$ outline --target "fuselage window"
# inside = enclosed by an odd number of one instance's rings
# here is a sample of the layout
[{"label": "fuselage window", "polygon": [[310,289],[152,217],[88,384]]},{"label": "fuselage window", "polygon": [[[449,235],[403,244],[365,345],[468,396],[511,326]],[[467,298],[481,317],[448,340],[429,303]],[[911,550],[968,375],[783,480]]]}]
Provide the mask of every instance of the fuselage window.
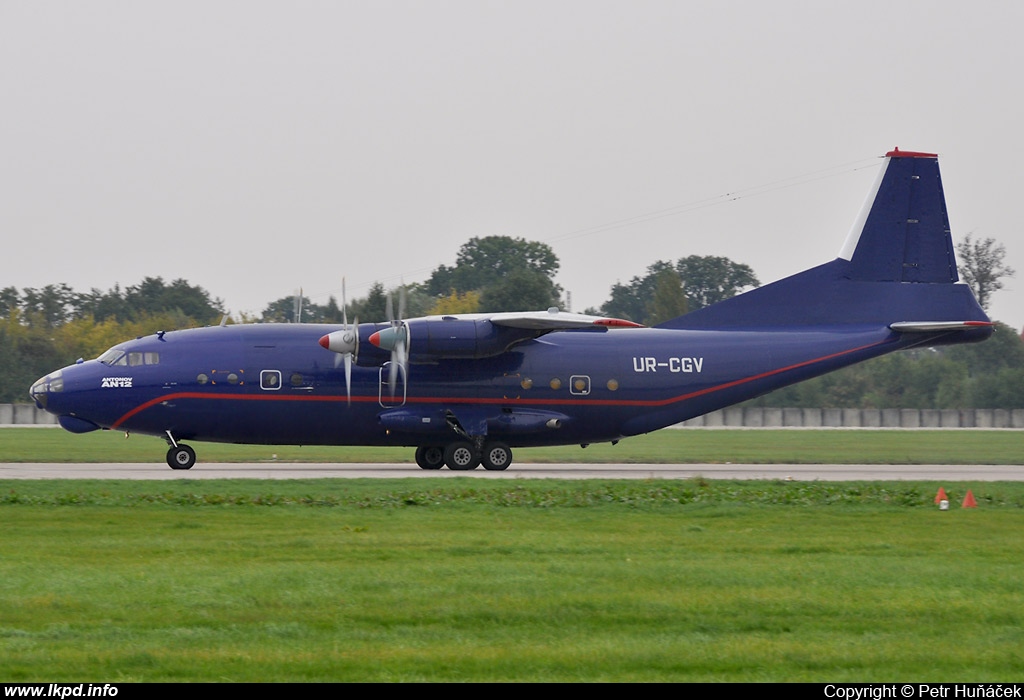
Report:
[{"label": "fuselage window", "polygon": [[261,388],[265,390],[279,390],[281,387],[281,372],[277,370],[262,370],[260,376]]},{"label": "fuselage window", "polygon": [[570,393],[577,395],[588,395],[590,392],[590,377],[585,375],[573,375],[570,380]]}]

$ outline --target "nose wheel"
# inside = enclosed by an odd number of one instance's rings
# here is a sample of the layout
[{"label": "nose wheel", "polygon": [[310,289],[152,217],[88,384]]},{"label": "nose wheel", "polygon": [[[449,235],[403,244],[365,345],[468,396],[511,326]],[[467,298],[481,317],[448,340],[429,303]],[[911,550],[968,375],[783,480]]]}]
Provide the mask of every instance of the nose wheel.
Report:
[{"label": "nose wheel", "polygon": [[169,448],[166,458],[168,464],[172,469],[181,470],[189,470],[196,462],[196,454],[193,448],[187,445],[179,444]]}]

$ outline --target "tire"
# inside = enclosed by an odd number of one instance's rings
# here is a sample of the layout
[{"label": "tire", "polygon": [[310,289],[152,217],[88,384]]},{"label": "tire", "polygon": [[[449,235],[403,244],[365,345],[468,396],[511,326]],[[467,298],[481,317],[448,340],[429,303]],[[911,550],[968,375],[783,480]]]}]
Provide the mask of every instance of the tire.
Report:
[{"label": "tire", "polygon": [[480,459],[472,445],[470,443],[462,441],[457,441],[446,446],[444,452],[444,461],[450,470],[466,471],[475,469],[480,463]]},{"label": "tire", "polygon": [[427,470],[439,470],[445,463],[445,453],[443,447],[435,445],[422,445],[416,448],[415,457],[416,463],[421,468]]},{"label": "tire", "polygon": [[482,464],[486,470],[499,471],[507,469],[512,461],[512,451],[506,444],[499,442],[494,442],[485,444],[482,457]]},{"label": "tire", "polygon": [[172,447],[168,450],[166,459],[168,464],[172,469],[179,470],[187,470],[192,468],[196,462],[196,454],[193,448],[187,445],[180,444],[176,447]]}]

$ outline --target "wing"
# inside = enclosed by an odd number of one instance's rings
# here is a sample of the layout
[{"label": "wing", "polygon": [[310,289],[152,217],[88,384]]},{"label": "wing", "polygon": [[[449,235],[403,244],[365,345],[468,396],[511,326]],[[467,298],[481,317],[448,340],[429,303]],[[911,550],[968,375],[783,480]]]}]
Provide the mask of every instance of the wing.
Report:
[{"label": "wing", "polygon": [[628,320],[612,318],[569,313],[560,311],[556,308],[551,308],[546,311],[528,312],[512,312],[498,313],[487,315],[487,319],[493,324],[513,328],[545,331],[566,330],[586,328],[638,328],[643,326]]},{"label": "wing", "polygon": [[[492,313],[434,316],[408,319],[397,324],[359,324],[356,362],[361,365],[379,365],[387,361],[400,341],[404,343],[410,362],[435,362],[442,359],[477,359],[499,355],[518,344],[555,331],[590,330],[601,332],[619,328],[641,328],[641,325],[628,320],[564,312],[554,308],[545,311]],[[324,335],[319,344],[326,349],[339,353],[349,351],[353,344],[344,341],[348,328]]]}]

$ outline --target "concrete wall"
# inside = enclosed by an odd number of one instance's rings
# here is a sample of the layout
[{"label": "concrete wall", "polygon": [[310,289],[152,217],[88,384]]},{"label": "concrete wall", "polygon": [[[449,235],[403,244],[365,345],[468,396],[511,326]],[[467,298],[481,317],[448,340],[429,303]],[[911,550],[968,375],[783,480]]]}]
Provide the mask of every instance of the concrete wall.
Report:
[{"label": "concrete wall", "polygon": [[57,425],[57,417],[40,409],[33,404],[0,404],[0,425]]},{"label": "concrete wall", "polygon": [[765,428],[799,427],[804,428],[893,428],[916,429],[947,428],[995,428],[1024,429],[1024,409],[868,409],[846,408],[778,408],[731,407],[680,423],[677,427],[684,428],[724,427]]},{"label": "concrete wall", "polygon": [[[1024,409],[886,409],[826,408],[765,408],[734,406],[680,423],[677,428],[704,428],[723,427],[746,428],[940,428],[1024,429]],[[0,404],[0,425],[57,425],[56,417],[29,404]]]}]

